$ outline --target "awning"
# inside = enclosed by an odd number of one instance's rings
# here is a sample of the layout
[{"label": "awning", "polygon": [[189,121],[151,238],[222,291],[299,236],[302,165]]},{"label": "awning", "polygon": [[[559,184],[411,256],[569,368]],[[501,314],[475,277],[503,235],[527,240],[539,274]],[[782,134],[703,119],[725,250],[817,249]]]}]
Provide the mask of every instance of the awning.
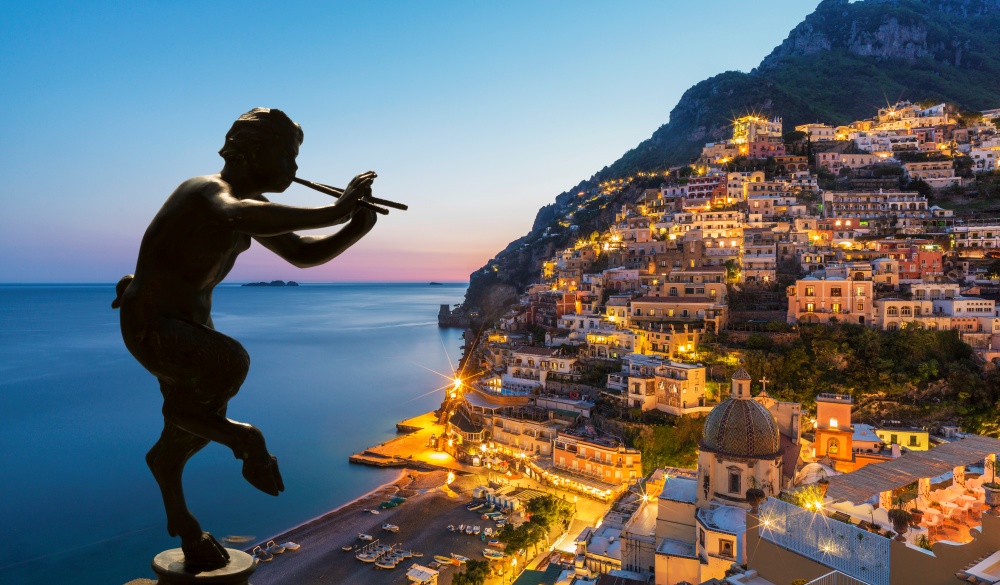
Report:
[{"label": "awning", "polygon": [[923,478],[932,478],[953,471],[955,467],[979,463],[983,461],[988,455],[1000,453],[1000,440],[994,438],[975,435],[970,435],[927,451],[911,452],[891,461],[867,465],[853,472],[829,478],[829,488],[826,495],[837,501],[848,501],[858,504],[880,493],[897,489],[906,486]]}]

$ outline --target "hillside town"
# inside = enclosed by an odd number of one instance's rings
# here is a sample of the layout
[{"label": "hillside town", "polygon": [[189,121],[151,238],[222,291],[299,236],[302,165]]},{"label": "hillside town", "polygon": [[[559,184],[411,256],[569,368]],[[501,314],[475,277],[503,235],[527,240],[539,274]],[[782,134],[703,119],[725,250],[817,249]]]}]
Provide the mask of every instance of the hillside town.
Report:
[{"label": "hillside town", "polygon": [[[739,351],[725,342],[754,336],[793,337],[813,328],[857,327],[887,332],[917,329],[953,333],[985,369],[1000,359],[1000,209],[994,219],[960,195],[996,169],[1000,148],[1000,109],[967,116],[944,104],[902,102],[878,110],[874,118],[839,126],[816,123],[785,129],[780,118],[753,113],[734,119],[730,139],[706,144],[692,165],[601,183],[599,190],[579,192],[579,210],[601,204],[641,179],[646,186],[633,202],[614,208],[615,221],[606,229],[583,234],[571,210],[546,232],[575,232],[576,242],[545,261],[536,280],[498,320],[468,333],[464,365],[440,412],[447,431],[440,448],[467,465],[508,464],[535,481],[607,504],[603,519],[570,536],[574,558],[552,582],[561,584],[825,584],[992,583],[1000,580],[1000,486],[995,477],[1000,440],[968,432],[957,420],[914,421],[865,417],[851,393],[815,392],[806,403],[781,400],[766,378],[752,379]],[[651,457],[632,440],[650,420],[677,426],[684,420],[697,421],[700,439],[689,465],[650,465]],[[454,318],[444,305],[441,322]]]}]

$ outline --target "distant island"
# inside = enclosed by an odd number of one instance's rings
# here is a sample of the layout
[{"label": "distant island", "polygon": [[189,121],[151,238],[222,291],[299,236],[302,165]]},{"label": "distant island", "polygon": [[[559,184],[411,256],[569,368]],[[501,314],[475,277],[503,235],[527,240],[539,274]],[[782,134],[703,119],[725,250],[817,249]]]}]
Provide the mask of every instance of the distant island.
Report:
[{"label": "distant island", "polygon": [[438,282],[433,282],[433,281],[428,284],[430,285],[442,285],[442,283]]},{"label": "distant island", "polygon": [[258,282],[246,283],[241,286],[248,287],[272,287],[295,286],[299,286],[298,282],[292,281],[287,282],[279,280],[275,280],[270,282]]}]

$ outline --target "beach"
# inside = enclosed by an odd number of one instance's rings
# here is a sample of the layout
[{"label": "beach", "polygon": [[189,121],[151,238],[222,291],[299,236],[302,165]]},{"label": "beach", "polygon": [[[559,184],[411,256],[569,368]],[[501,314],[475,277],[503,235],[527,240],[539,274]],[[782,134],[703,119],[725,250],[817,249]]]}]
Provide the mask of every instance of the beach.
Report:
[{"label": "beach", "polygon": [[[364,584],[401,584],[407,582],[405,573],[412,564],[432,563],[434,555],[459,554],[482,561],[485,544],[478,536],[461,535],[447,530],[448,524],[470,523],[488,525],[477,512],[470,512],[464,507],[471,499],[472,489],[483,483],[483,477],[475,474],[459,475],[452,484],[446,485],[448,472],[444,471],[419,471],[404,469],[396,480],[386,484],[360,498],[322,516],[273,537],[278,544],[291,540],[302,546],[299,550],[282,553],[269,562],[261,562],[251,580],[254,585],[285,585],[293,583]],[[422,552],[425,556],[407,560],[391,570],[376,570],[372,564],[359,561],[354,557],[355,551],[342,551],[342,546],[364,544],[356,538],[359,533],[370,534],[384,544],[401,544],[404,549]],[[407,497],[407,501],[395,509],[381,510],[377,516],[365,511],[376,507],[393,496]],[[458,567],[441,568],[439,584],[448,585]],[[399,526],[399,533],[385,532],[380,527],[384,522]]]}]

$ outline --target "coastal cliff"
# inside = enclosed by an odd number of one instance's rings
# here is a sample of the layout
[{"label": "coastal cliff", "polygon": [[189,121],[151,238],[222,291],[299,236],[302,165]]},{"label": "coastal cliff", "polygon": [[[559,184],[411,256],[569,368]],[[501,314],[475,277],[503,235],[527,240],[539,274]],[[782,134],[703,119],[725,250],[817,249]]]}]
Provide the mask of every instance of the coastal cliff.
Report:
[{"label": "coastal cliff", "polygon": [[512,242],[471,276],[465,307],[481,307],[485,318],[494,316],[538,274],[542,261],[581,237],[607,228],[622,204],[634,201],[644,187],[657,187],[659,183],[636,181],[617,193],[601,193],[599,183],[690,163],[705,143],[724,139],[731,133],[730,120],[734,112],[758,111],[783,116],[785,129],[817,120],[839,125],[870,116],[874,108],[900,99],[949,101],[962,109],[979,110],[1000,107],[1000,0],[824,0],[750,73],[731,71],[718,74],[689,88],[670,112],[669,119],[648,138],[609,165],[559,195],[537,213],[530,233]]}]

